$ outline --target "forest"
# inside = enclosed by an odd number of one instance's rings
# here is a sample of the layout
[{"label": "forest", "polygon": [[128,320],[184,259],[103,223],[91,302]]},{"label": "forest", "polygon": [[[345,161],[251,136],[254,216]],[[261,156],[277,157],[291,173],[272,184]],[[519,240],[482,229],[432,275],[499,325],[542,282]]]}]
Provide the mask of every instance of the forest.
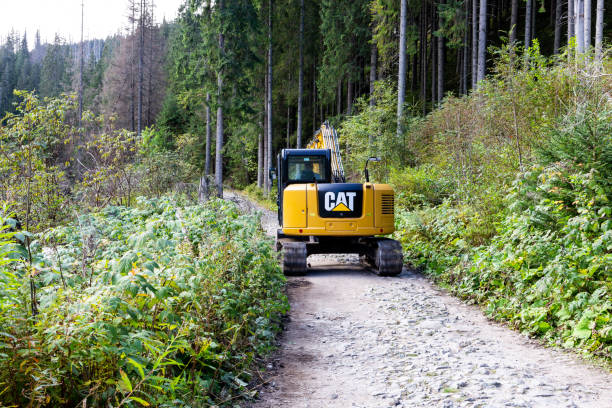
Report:
[{"label": "forest", "polygon": [[612,7],[599,0],[184,0],[175,21],[157,21],[152,0],[127,0],[124,30],[110,37],[70,43],[58,33],[51,44],[12,30],[0,44],[0,406],[124,406],[229,405],[239,396],[247,397],[255,363],[270,350],[288,307],[283,278],[270,241],[260,229],[256,216],[241,214],[234,204],[220,200],[225,189],[240,190],[271,207],[277,195],[269,173],[281,148],[302,148],[326,119],[338,130],[349,181],[363,182],[361,170],[368,156],[383,159],[369,170],[376,181],[391,183],[396,193],[396,238],[403,243],[405,262],[466,301],[480,305],[488,316],[549,344],[609,362],[612,357],[612,161]]}]

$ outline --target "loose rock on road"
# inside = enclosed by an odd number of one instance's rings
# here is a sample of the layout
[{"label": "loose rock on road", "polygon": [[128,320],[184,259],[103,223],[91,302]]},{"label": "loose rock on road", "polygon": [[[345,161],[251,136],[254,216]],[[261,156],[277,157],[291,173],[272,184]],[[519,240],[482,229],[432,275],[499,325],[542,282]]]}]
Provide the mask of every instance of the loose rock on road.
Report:
[{"label": "loose rock on road", "polygon": [[[577,407],[612,408],[612,374],[604,369],[592,366],[565,352],[545,348],[518,333],[486,319],[478,308],[466,305],[438,288],[422,275],[405,271],[398,277],[379,277],[360,267],[355,256],[314,256],[309,258],[312,267],[306,277],[288,278],[288,291],[291,307],[288,323],[280,341],[280,348],[269,368],[267,382],[253,408],[284,407]],[[273,223],[276,217],[266,212],[262,218],[264,224]],[[274,231],[271,225],[263,225],[268,231]]]}]

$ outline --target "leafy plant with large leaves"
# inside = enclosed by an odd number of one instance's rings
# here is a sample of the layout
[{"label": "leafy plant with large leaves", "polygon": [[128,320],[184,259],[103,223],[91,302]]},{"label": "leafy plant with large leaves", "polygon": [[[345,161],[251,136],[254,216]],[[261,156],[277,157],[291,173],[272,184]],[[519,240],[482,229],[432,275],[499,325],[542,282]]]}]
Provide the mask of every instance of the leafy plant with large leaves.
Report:
[{"label": "leafy plant with large leaves", "polygon": [[[109,206],[99,212],[81,216],[72,224],[47,230],[31,238],[32,264],[16,254],[10,255],[4,249],[8,235],[0,235],[0,291],[2,301],[0,305],[0,404],[11,405],[168,406],[185,405],[202,406],[231,400],[234,395],[247,392],[246,386],[251,380],[249,369],[254,357],[270,350],[280,314],[287,310],[287,301],[282,291],[283,279],[270,243],[261,230],[256,216],[239,215],[234,205],[221,201],[210,202],[205,206],[184,206],[178,196],[151,200],[140,199],[136,208]],[[31,272],[36,277],[38,314],[31,317],[26,274]]]}]

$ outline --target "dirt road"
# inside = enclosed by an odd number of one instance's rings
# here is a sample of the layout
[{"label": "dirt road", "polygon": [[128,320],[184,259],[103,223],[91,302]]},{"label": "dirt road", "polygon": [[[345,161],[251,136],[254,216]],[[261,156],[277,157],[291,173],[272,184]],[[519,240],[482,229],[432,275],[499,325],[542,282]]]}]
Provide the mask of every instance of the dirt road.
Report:
[{"label": "dirt road", "polygon": [[[288,290],[291,306],[290,319],[281,340],[280,349],[269,366],[267,386],[263,388],[252,408],[285,407],[584,407],[612,408],[612,373],[580,361],[570,354],[545,348],[518,333],[487,320],[478,308],[466,305],[438,288],[422,275],[404,271],[398,278],[379,277],[365,270],[350,256],[319,256],[309,258],[312,267],[306,277],[288,279]],[[263,221],[267,230],[274,231],[275,215],[264,212]]]}]

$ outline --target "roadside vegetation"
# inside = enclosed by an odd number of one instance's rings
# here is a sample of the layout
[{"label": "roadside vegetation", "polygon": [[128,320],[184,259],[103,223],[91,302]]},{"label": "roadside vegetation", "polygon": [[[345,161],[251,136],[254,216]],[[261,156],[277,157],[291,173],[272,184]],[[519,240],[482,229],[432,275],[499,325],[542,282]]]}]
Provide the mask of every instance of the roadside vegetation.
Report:
[{"label": "roadside vegetation", "polygon": [[[262,232],[256,216],[240,215],[233,203],[212,201],[203,206],[184,205],[177,196],[158,199],[138,199],[133,208],[108,206],[99,211],[79,216],[76,221],[32,235],[26,248],[12,241],[24,237],[2,231],[0,251],[0,399],[3,405],[67,406],[206,406],[227,401],[246,392],[246,386],[252,379],[249,369],[255,357],[270,351],[281,313],[287,312],[287,301],[283,293],[284,281],[269,241]],[[0,220],[7,225],[15,222],[4,212]]]},{"label": "roadside vegetation", "polygon": [[[358,178],[366,156],[380,154],[386,162],[370,171],[380,180],[391,181],[398,195],[398,237],[404,245],[406,262],[422,269],[456,294],[481,304],[489,316],[504,321],[532,335],[540,336],[564,347],[578,349],[609,359],[612,355],[612,119],[610,60],[594,65],[587,56],[576,60],[566,53],[549,59],[541,55],[536,44],[525,52],[507,47],[498,51],[493,76],[467,97],[447,97],[440,107],[424,118],[415,117],[405,120],[406,139],[397,141],[394,123],[394,101],[383,84],[376,107],[361,101],[359,113],[342,122],[339,131],[349,153],[349,167]],[[376,135],[374,146],[369,145],[367,136]]]},{"label": "roadside vegetation", "polygon": [[75,127],[76,98],[69,96],[41,100],[32,93],[18,92],[21,102],[0,128],[0,200],[5,202],[0,213],[0,405],[5,406],[204,406],[230,401],[237,396],[246,394],[254,359],[270,351],[280,317],[289,308],[283,292],[284,281],[270,243],[255,216],[240,215],[234,205],[216,199],[196,206],[193,169],[180,159],[179,153],[155,150],[154,136],[147,130],[140,139],[134,133],[114,128],[111,120],[85,112],[82,128]]}]

